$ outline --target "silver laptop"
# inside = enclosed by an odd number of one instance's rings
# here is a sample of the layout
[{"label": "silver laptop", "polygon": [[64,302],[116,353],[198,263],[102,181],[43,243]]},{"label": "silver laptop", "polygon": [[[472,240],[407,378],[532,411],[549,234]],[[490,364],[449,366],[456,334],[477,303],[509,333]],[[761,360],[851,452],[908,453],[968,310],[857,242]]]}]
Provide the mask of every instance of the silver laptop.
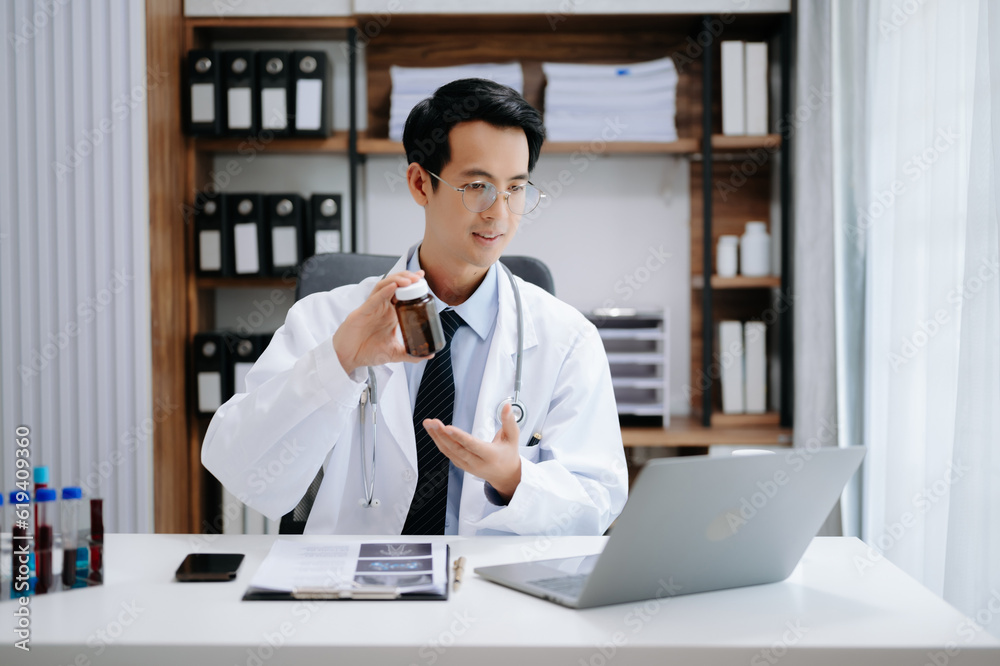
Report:
[{"label": "silver laptop", "polygon": [[634,483],[629,499],[602,552],[596,555],[475,568],[476,573],[489,580],[573,608],[584,608],[782,581],[790,575],[865,455],[865,447],[790,450],[779,453],[725,457],[698,456],[655,460],[647,463]]}]

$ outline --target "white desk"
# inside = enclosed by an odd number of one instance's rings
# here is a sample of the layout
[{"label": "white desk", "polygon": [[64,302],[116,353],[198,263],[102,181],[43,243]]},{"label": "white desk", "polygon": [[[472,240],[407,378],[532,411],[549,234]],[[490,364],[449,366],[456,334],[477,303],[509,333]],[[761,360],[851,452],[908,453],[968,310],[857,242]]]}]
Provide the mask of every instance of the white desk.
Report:
[{"label": "white desk", "polygon": [[[559,557],[600,551],[603,538],[449,538],[453,555],[468,558],[464,586],[447,601],[241,602],[245,588],[275,536],[204,537],[196,535],[107,535],[105,586],[32,598],[30,654],[13,647],[15,601],[0,603],[0,664],[60,665],[114,664],[247,665],[321,664],[567,664],[592,666],[671,663],[694,664],[922,665],[935,663],[989,665],[1000,665],[1000,641],[983,631],[972,630],[968,619],[885,560],[859,574],[852,557],[865,555],[865,545],[853,538],[817,538],[790,578],[782,583],[578,611],[571,610],[485,581],[472,574],[473,567],[543,557]],[[246,552],[237,581],[225,583],[176,583],[171,578],[186,552]],[[943,652],[950,643],[959,648],[956,655]],[[339,537],[291,537],[321,540]]]}]

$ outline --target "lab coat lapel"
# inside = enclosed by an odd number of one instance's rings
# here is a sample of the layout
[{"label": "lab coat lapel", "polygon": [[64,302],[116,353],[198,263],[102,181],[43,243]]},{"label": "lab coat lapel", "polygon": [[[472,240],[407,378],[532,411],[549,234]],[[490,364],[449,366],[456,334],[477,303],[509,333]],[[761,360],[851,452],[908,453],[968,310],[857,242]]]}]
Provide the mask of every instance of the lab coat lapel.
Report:
[{"label": "lab coat lapel", "polygon": [[[503,268],[499,266],[498,283],[499,309],[494,332],[479,392],[472,434],[476,438],[491,442],[499,428],[496,418],[496,410],[501,401],[513,396],[518,346],[517,325],[517,309],[513,288]],[[483,480],[466,472],[463,483],[459,532],[464,535],[475,532],[465,528],[466,522],[478,520],[484,516],[487,502],[483,490]],[[532,316],[525,304],[522,311],[524,327],[524,348],[525,352],[537,345],[537,337]],[[522,385],[521,401],[527,405],[526,386]],[[528,364],[526,358],[521,365]]]}]

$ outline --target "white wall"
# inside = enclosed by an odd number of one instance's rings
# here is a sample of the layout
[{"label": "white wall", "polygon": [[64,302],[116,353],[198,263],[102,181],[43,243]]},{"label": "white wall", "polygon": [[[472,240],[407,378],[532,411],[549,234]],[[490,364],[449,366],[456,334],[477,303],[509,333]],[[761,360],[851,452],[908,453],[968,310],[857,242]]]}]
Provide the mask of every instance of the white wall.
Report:
[{"label": "white wall", "polygon": [[19,425],[30,429],[30,463],[50,466],[52,486],[82,485],[87,496],[104,496],[107,531],[152,531],[151,441],[153,421],[184,405],[151,405],[150,321],[146,117],[147,86],[170,85],[164,72],[146,72],[144,3],[124,0],[59,0],[43,3],[16,0],[0,4],[0,32],[5,40],[0,58],[0,109],[0,367],[0,489],[13,490],[15,433]]}]

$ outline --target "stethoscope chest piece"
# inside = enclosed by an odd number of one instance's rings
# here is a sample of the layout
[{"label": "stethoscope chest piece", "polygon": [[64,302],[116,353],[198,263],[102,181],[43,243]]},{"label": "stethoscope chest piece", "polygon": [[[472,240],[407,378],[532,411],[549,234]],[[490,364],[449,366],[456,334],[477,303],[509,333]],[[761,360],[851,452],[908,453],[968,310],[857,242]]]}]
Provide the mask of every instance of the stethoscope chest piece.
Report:
[{"label": "stethoscope chest piece", "polygon": [[511,405],[512,411],[518,426],[520,429],[525,424],[527,416],[526,407],[518,400],[513,397],[509,397],[500,402],[497,408],[496,415],[497,422],[502,424],[502,414],[504,406]]}]

